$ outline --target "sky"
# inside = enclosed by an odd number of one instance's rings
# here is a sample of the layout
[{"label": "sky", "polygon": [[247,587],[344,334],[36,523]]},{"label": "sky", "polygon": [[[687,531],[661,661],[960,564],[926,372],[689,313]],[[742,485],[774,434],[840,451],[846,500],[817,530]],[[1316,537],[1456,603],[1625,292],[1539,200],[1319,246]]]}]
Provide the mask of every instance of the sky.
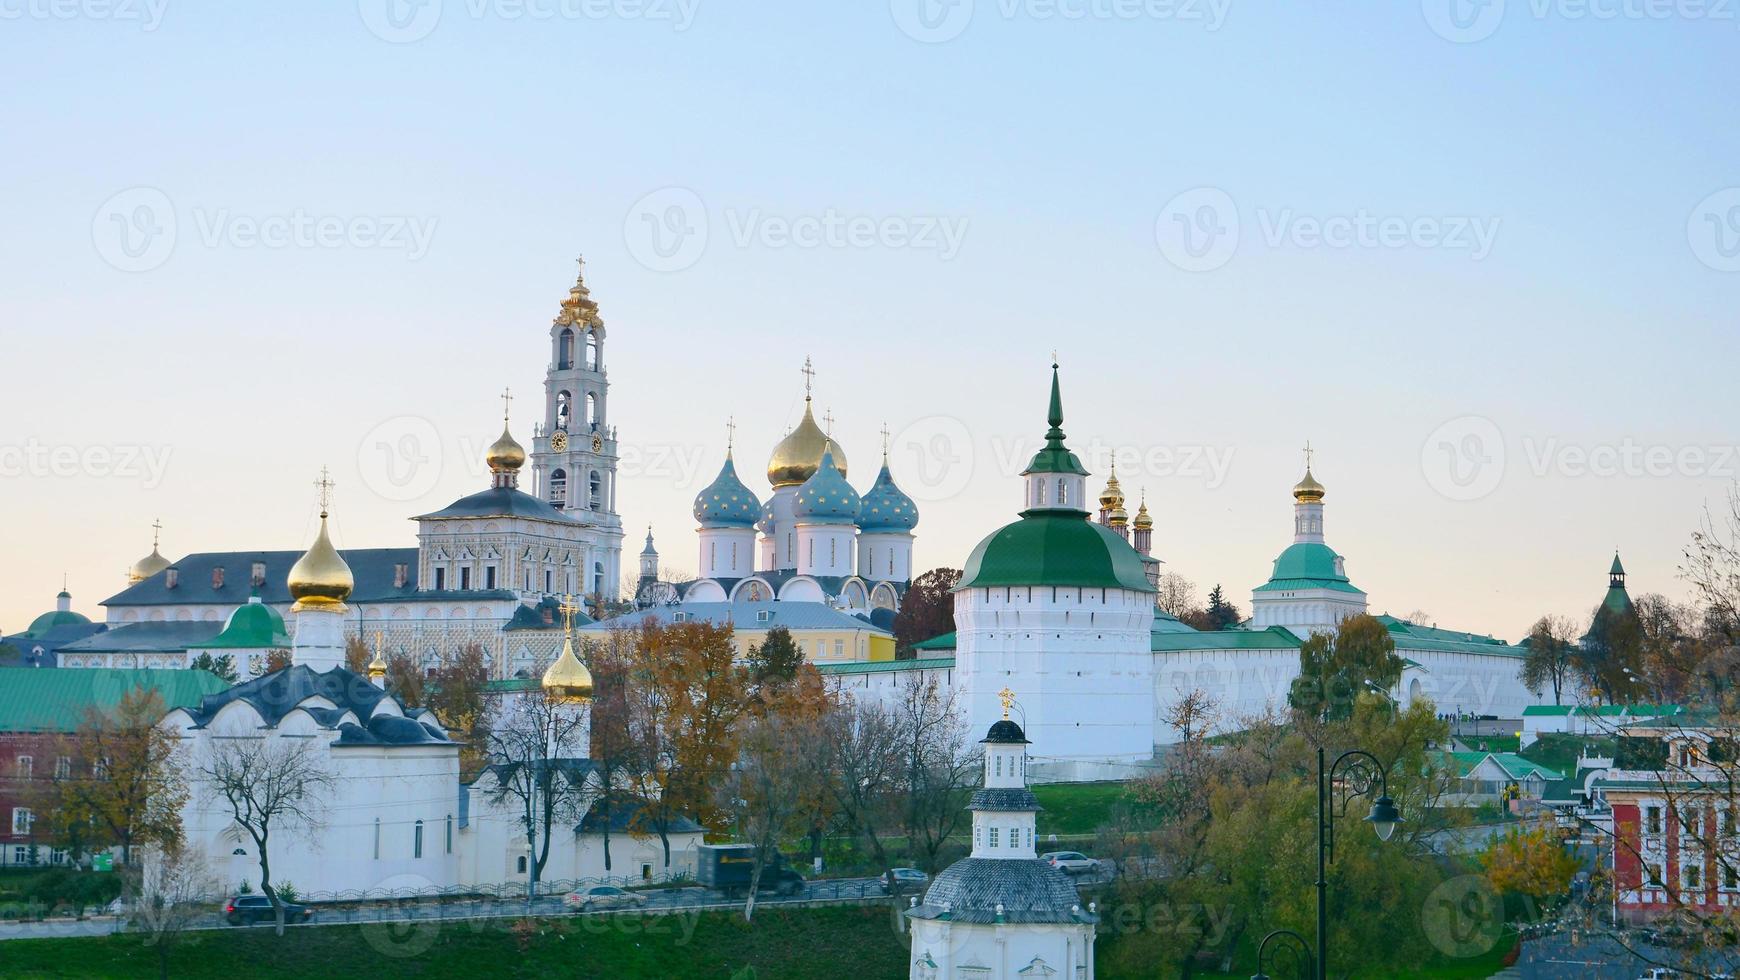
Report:
[{"label": "sky", "polygon": [[1613,551],[1623,553],[1633,591],[1688,595],[1677,569],[1692,532],[1740,474],[1733,366],[1740,351],[1740,127],[1735,124],[1740,12],[1690,0],[1513,0],[1292,4],[1223,0],[758,0],[397,0],[271,5],[165,0],[0,0],[0,188],[8,220],[0,242],[0,631],[21,631],[67,581],[77,609],[96,618],[162,519],[164,553],[306,547],[318,523],[314,479],[330,465],[340,547],[412,546],[415,516],[488,484],[481,453],[499,431],[504,388],[523,442],[540,413],[550,323],[581,255],[607,325],[612,418],[624,446],[620,506],[633,556],[649,523],[671,569],[696,568],[691,499],[718,471],[734,417],[740,473],[765,498],[765,455],[801,414],[806,355],[860,490],[869,486],[886,424],[895,476],[920,503],[916,567],[953,566],[1020,508],[1019,469],[1042,438],[1051,356],[1061,363],[1067,432],[1100,484],[1114,455],[1132,498],[1145,488],[1166,569],[1248,605],[1292,531],[1290,495],[1309,440],[1327,496],[1326,533],[1377,612],[1425,611],[1436,624],[1517,639],[1543,613],[1586,614],[1601,597]]}]

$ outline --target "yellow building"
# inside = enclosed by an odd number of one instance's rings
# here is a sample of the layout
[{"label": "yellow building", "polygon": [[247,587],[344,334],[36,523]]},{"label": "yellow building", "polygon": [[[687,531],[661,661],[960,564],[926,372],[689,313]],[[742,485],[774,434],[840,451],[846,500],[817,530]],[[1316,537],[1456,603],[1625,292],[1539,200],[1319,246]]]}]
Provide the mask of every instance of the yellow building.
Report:
[{"label": "yellow building", "polygon": [[746,658],[751,647],[761,644],[772,629],[785,627],[808,662],[819,664],[894,661],[895,655],[894,635],[863,618],[818,602],[698,602],[654,607],[583,627],[581,635],[635,626],[650,618],[662,625],[685,622],[730,622],[734,628],[734,640],[739,660]]}]

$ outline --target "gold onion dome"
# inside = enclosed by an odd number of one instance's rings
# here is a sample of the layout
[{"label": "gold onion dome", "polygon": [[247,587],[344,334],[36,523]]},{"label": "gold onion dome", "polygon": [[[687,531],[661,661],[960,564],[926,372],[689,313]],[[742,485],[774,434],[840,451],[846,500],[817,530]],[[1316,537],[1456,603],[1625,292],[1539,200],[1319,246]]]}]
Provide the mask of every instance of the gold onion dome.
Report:
[{"label": "gold onion dome", "polygon": [[1134,519],[1133,526],[1138,530],[1151,530],[1154,524],[1153,520],[1146,505],[1144,498]]},{"label": "gold onion dome", "polygon": [[388,666],[377,644],[375,656],[367,666],[367,675],[373,680],[384,678],[388,670]]},{"label": "gold onion dome", "polygon": [[1299,503],[1314,503],[1323,501],[1326,492],[1324,486],[1315,479],[1309,467],[1304,477],[1293,489],[1292,494]]},{"label": "gold onion dome", "polygon": [[818,426],[813,416],[811,401],[806,397],[804,415],[799,425],[775,447],[767,468],[767,477],[774,488],[802,485],[818,472],[824,453],[831,453],[835,467],[843,478],[847,475],[847,461],[843,449]]},{"label": "gold onion dome", "polygon": [[493,473],[512,472],[517,471],[523,467],[527,460],[527,452],[512,436],[505,419],[503,434],[486,451],[486,462]]},{"label": "gold onion dome", "polygon": [[571,636],[565,636],[562,652],[542,676],[541,686],[552,697],[562,700],[577,700],[591,697],[594,689],[593,676],[575,654]]},{"label": "gold onion dome", "polygon": [[170,567],[172,563],[161,555],[158,547],[154,545],[152,553],[136,562],[129,569],[128,578],[130,583],[138,583],[151,578]]},{"label": "gold onion dome", "polygon": [[1118,511],[1122,509],[1126,499],[1116,474],[1114,465],[1105,489],[1098,498],[1102,509],[1110,511]]},{"label": "gold onion dome", "polygon": [[289,591],[299,607],[339,606],[349,597],[354,587],[354,578],[351,570],[331,543],[328,532],[327,513],[323,509],[318,537],[309,549],[290,569],[287,582]]}]

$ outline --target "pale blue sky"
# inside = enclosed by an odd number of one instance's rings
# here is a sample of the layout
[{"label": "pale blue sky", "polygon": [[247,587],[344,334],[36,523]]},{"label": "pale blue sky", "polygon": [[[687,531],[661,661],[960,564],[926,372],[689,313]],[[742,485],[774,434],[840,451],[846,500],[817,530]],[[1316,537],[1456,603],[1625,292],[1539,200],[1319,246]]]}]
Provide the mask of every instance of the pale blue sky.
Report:
[{"label": "pale blue sky", "polygon": [[[1674,567],[1701,510],[1737,473],[1735,225],[1714,238],[1740,187],[1740,24],[1731,18],[1578,19],[1574,7],[1510,2],[1490,37],[1446,41],[1420,4],[1229,4],[1216,27],[1206,1],[1173,16],[1103,17],[1114,5],[995,0],[941,9],[947,42],[923,44],[902,32],[909,3],[698,2],[685,25],[677,4],[554,4],[448,0],[407,13],[440,18],[421,40],[385,42],[376,4],[254,5],[169,1],[161,10],[0,0],[1,155],[0,330],[7,369],[0,454],[0,628],[12,633],[49,604],[66,570],[80,610],[95,615],[162,517],[167,551],[304,546],[312,533],[314,475],[334,466],[340,546],[409,545],[413,516],[483,484],[480,450],[494,435],[502,387],[516,389],[515,430],[528,438],[547,354],[547,326],[582,250],[609,328],[614,417],[627,447],[661,463],[625,475],[622,512],[632,528],[654,523],[669,565],[694,568],[689,500],[719,467],[726,415],[738,417],[740,467],[761,495],[764,456],[801,409],[801,360],[811,354],[861,487],[868,485],[883,421],[906,439],[970,432],[972,472],[923,501],[917,565],[959,565],[978,539],[1015,514],[1020,489],[1001,463],[1041,435],[1048,352],[1060,351],[1071,440],[1126,449],[1125,486],[1148,487],[1168,568],[1247,603],[1291,533],[1289,489],[1309,437],[1329,492],[1328,534],[1378,611],[1429,610],[1440,623],[1516,637],[1542,612],[1583,613],[1599,599],[1612,548],[1623,550],[1635,591],[1684,592]],[[1203,187],[1235,208],[1238,246],[1217,268],[1187,272],[1155,240],[1175,231],[1170,202]],[[409,501],[381,491],[367,446],[405,416],[439,433],[442,465]],[[647,250],[646,203],[699,202],[706,248],[668,263]],[[1446,490],[1436,453],[1469,437],[1503,441],[1501,478]],[[1399,247],[1317,245],[1313,225],[1362,214],[1416,228]],[[173,249],[128,257],[112,221],[145,203],[170,209]],[[873,219],[882,230],[865,242],[795,247],[780,229],[833,214]],[[1631,446],[1676,456],[1667,470],[1583,473],[1576,451]],[[334,241],[262,246],[249,228],[288,216],[335,221]],[[1227,463],[1218,475],[1133,463],[1158,449]],[[167,461],[160,481],[91,450],[142,448]],[[78,453],[70,473],[28,459],[32,447]],[[403,220],[428,238],[369,237]],[[1461,229],[1492,232],[1477,258]],[[946,250],[930,228],[965,230]]]}]

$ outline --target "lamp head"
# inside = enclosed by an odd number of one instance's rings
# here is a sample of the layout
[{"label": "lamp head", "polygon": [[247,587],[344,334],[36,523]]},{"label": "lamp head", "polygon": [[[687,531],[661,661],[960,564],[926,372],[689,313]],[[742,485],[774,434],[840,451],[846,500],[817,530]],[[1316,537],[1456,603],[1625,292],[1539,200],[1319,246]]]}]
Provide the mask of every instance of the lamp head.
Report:
[{"label": "lamp head", "polygon": [[1374,803],[1370,813],[1364,820],[1372,825],[1380,840],[1386,842],[1391,839],[1398,825],[1404,821],[1391,796],[1385,795],[1378,798]]}]

